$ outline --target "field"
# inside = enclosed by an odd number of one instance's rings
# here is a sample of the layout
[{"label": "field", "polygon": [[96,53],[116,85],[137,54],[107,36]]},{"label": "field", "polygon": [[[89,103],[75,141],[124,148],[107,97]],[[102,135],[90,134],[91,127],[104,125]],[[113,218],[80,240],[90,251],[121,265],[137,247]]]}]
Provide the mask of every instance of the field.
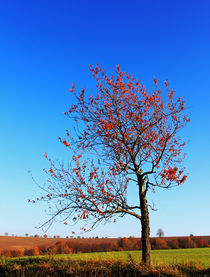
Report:
[{"label": "field", "polygon": [[[22,250],[34,247],[36,245],[41,246],[39,245],[44,245],[47,247],[51,246],[57,242],[58,241],[62,241],[71,240],[76,241],[81,244],[87,243],[92,244],[98,244],[102,242],[116,242],[120,239],[118,238],[98,238],[100,239],[94,238],[84,238],[76,239],[56,238],[46,238],[38,237],[40,238],[30,237],[0,236],[0,250],[9,249],[9,250],[14,249],[20,249]],[[197,236],[194,238],[200,238],[204,240],[206,242],[210,244],[210,236]],[[176,239],[189,238],[187,237],[164,237],[163,239],[167,241],[169,240]]]},{"label": "field", "polygon": [[[49,251],[47,255],[28,256],[11,258],[2,256],[0,259],[0,276],[40,276],[88,276],[108,276],[112,277],[125,276],[163,276],[167,277],[171,276],[201,276],[206,277],[210,276],[210,247],[203,248],[172,249],[156,250],[152,250],[152,261],[153,267],[147,268],[140,264],[141,255],[141,251],[122,251],[102,252],[82,253],[62,254],[54,254],[58,252]],[[25,249],[33,247],[37,245],[51,246],[60,241],[67,241],[67,239],[55,238],[11,237],[0,237],[0,249]],[[111,239],[106,238],[100,239],[93,238],[91,239],[82,239],[71,239],[80,245],[89,244],[97,244],[109,242],[115,243],[120,239],[115,238]],[[210,237],[201,237],[208,242]],[[166,240],[171,238],[163,238]]]},{"label": "field", "polygon": [[[204,269],[210,268],[210,248],[194,248],[192,249],[184,249],[162,250],[152,250],[152,261],[153,265],[162,265],[181,264],[185,265],[186,264],[200,265]],[[116,262],[120,261],[123,262],[127,262],[131,257],[137,264],[141,258],[141,251],[121,251],[119,252],[111,252],[91,253],[69,254],[59,254],[52,256],[56,260],[63,260],[68,261],[66,260],[77,261],[97,261],[99,262],[104,261],[111,262],[109,261]],[[29,257],[23,257],[19,258],[11,258],[8,260],[19,262],[19,261],[23,262],[28,260]],[[50,256],[41,256],[35,257],[31,257],[30,256],[30,260],[35,260],[39,257],[40,260],[48,260]]]},{"label": "field", "polygon": [[[98,239],[94,238],[77,238],[73,239],[67,238],[53,238],[33,237],[26,237],[0,236],[0,250],[9,249],[9,250],[14,249],[20,249],[22,250],[31,248],[35,246],[35,245],[42,246],[42,245],[48,247],[54,245],[56,242],[61,241],[67,241],[73,240],[71,241],[76,241],[81,244],[87,243],[92,244],[97,244],[101,242],[114,242],[118,240],[117,238],[102,238]],[[209,240],[210,242],[210,238],[209,236]]]},{"label": "field", "polygon": [[[152,261],[153,265],[160,265],[181,264],[198,264],[205,268],[210,268],[210,248],[194,248],[192,249],[178,249],[168,250],[152,250]],[[112,252],[92,253],[70,254],[64,255],[65,254],[56,255],[56,259],[68,259],[75,260],[96,261],[120,261],[125,262],[129,260],[130,254],[135,262],[139,262],[141,257],[141,251],[121,251],[119,252]]]},{"label": "field", "polygon": [[43,256],[38,256],[11,258],[1,258],[0,263],[0,276],[73,276],[92,276],[96,277],[101,276],[125,276],[129,277],[142,276],[159,276],[166,277],[201,276],[206,277],[210,276],[210,248],[195,249],[163,250],[152,250],[152,261],[153,265],[151,268],[147,268],[140,264],[141,251],[129,251],[113,252],[70,254],[66,254]]},{"label": "field", "polygon": [[12,249],[19,249],[23,250],[25,249],[34,247],[36,245],[43,245],[50,246],[57,242],[58,241],[63,240],[60,238],[44,238],[26,237],[0,236],[0,250],[7,249],[11,250]]}]

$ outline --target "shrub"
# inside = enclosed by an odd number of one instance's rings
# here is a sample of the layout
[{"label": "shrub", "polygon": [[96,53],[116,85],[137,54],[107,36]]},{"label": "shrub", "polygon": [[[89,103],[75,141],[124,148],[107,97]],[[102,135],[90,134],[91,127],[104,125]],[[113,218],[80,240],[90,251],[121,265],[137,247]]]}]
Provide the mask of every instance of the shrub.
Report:
[{"label": "shrub", "polygon": [[39,247],[39,251],[40,255],[48,254],[49,252],[49,248],[45,245],[40,245]]},{"label": "shrub", "polygon": [[23,250],[14,249],[13,251],[12,249],[10,253],[11,257],[19,257],[24,256],[24,254]]},{"label": "shrub", "polygon": [[195,239],[191,239],[190,237],[188,238],[182,238],[178,239],[179,243],[179,247],[182,248],[195,248],[197,245],[194,240]]},{"label": "shrub", "polygon": [[32,249],[28,249],[24,250],[24,255],[29,256],[36,256],[40,255],[39,251],[39,247],[38,246],[34,246]]},{"label": "shrub", "polygon": [[59,254],[71,254],[73,252],[71,247],[70,249],[68,245],[65,241],[60,241],[56,242],[56,243],[53,248],[54,252],[54,253]]},{"label": "shrub", "polygon": [[122,238],[121,238],[118,243],[118,246],[121,248],[123,248],[123,250],[133,250],[135,247],[135,243],[131,240],[126,237]]},{"label": "shrub", "polygon": [[195,238],[194,236],[193,240],[196,245],[196,247],[206,247],[207,245],[207,243],[201,238]]},{"label": "shrub", "polygon": [[151,239],[151,248],[154,249],[168,249],[169,247],[165,239],[161,238],[155,238]]},{"label": "shrub", "polygon": [[11,257],[11,250],[5,249],[3,250],[2,251],[2,255],[6,257]]},{"label": "shrub", "polygon": [[179,241],[176,239],[172,239],[174,240],[169,240],[168,243],[169,248],[176,249],[180,248],[179,247]]}]

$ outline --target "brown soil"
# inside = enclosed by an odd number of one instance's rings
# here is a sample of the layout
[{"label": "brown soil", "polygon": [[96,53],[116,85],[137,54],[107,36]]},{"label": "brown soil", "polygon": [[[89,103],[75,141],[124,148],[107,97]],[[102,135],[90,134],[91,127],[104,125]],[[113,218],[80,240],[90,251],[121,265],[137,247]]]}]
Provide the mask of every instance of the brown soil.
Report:
[{"label": "brown soil", "polygon": [[[40,246],[41,245],[48,246],[46,247],[54,245],[57,241],[66,240],[70,240],[70,239],[64,238],[42,238],[26,237],[22,237],[4,236],[0,236],[0,250],[4,250],[5,249],[9,250],[13,249],[17,249],[21,250],[33,248],[36,245]],[[81,244],[84,243],[88,243],[92,244],[93,243],[95,244],[103,242],[108,242],[112,241],[113,242],[119,240],[117,239],[108,238],[102,239],[94,239],[85,238],[83,239],[72,239],[72,240],[76,241]]]},{"label": "brown soil", "polygon": [[36,245],[43,245],[50,246],[62,239],[47,238],[43,238],[25,237],[16,237],[4,236],[0,236],[0,250],[7,249],[9,250],[14,249],[18,249],[22,250],[32,248]]}]

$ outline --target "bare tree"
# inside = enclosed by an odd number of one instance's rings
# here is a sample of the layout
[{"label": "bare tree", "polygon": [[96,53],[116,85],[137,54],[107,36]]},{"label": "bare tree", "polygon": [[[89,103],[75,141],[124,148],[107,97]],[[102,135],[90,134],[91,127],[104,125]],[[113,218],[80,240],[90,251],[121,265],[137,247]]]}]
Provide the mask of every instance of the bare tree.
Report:
[{"label": "bare tree", "polygon": [[161,238],[164,237],[164,233],[162,229],[160,227],[157,232],[157,236]]}]

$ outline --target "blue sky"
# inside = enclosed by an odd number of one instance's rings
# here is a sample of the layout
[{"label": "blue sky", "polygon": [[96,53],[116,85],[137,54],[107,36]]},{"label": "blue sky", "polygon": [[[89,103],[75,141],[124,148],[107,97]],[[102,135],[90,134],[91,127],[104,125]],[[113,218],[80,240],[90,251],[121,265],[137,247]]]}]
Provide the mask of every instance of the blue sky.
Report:
[{"label": "blue sky", "polygon": [[[191,122],[182,132],[182,136],[190,141],[186,148],[187,157],[185,163],[189,176],[188,180],[183,186],[169,190],[159,190],[150,197],[159,211],[150,213],[151,221],[151,236],[156,235],[157,229],[162,228],[167,236],[180,235],[210,235],[210,180],[209,176],[210,164],[210,123],[210,91],[209,87],[210,66],[210,2],[206,0],[194,1],[141,0],[131,1],[90,1],[81,0],[73,1],[1,1],[0,10],[0,132],[0,209],[1,235],[6,232],[17,235],[44,233],[36,228],[47,219],[44,204],[29,205],[27,199],[39,196],[41,191],[34,183],[28,173],[29,169],[40,184],[44,183],[45,177],[42,169],[48,165],[43,155],[46,151],[51,158],[68,161],[71,155],[56,137],[65,135],[65,130],[71,128],[71,123],[63,114],[73,102],[68,91],[73,80],[79,90],[85,87],[88,93],[94,93],[95,89],[88,66],[98,63],[110,72],[118,63],[122,70],[135,75],[149,88],[153,85],[153,75],[161,82],[167,78],[171,88],[175,89],[177,96],[183,96],[189,109]],[[111,237],[140,235],[140,224],[135,220],[127,217],[114,224],[103,225],[85,236],[106,236]],[[56,222],[48,232],[49,235],[70,235],[72,228]],[[129,189],[130,200],[135,198],[135,190]]]}]

